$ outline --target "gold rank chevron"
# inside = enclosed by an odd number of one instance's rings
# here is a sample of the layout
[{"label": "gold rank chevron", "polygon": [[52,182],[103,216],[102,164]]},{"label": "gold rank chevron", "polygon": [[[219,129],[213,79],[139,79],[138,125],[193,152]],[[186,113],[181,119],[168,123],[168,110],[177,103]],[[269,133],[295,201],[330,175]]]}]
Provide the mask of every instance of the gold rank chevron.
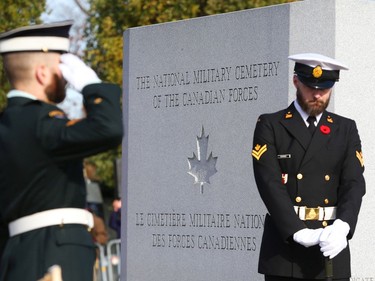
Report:
[{"label": "gold rank chevron", "polygon": [[258,143],[252,151],[252,155],[255,159],[259,160],[263,154],[267,151],[267,146],[266,144],[262,146],[261,147]]},{"label": "gold rank chevron", "polygon": [[356,151],[356,156],[358,159],[361,165],[362,168],[364,165],[364,161],[362,152],[358,151]]}]

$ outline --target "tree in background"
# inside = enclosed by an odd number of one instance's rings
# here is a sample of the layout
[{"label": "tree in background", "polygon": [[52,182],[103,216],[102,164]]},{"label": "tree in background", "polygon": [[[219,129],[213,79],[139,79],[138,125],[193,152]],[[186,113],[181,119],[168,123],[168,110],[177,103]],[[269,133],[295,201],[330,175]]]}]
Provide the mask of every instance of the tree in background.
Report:
[{"label": "tree in background", "polygon": [[[74,0],[87,17],[85,32],[86,49],[84,53],[84,58],[97,72],[104,81],[108,81],[122,85],[123,47],[123,33],[127,28],[192,18],[247,9],[291,2],[296,0],[229,0],[225,1],[219,0],[86,0],[90,5],[89,11],[83,0]],[[0,32],[25,25],[42,23],[40,17],[46,8],[46,1],[16,0],[0,0]],[[121,155],[121,148],[116,149],[90,158],[98,166],[98,175],[107,187],[115,187],[114,166],[115,159]],[[9,90],[10,86],[5,76],[0,57],[0,113],[6,104],[6,94]],[[75,42],[80,38],[74,38]]]},{"label": "tree in background", "polygon": [[91,7],[86,29],[87,40],[86,53],[86,59],[96,67],[100,77],[107,80],[122,85],[122,51],[123,53],[122,38],[123,33],[127,28],[134,27],[186,19],[253,8],[292,2],[296,0],[229,0],[225,1],[219,0],[90,0]]},{"label": "tree in background", "polygon": [[[28,25],[34,23],[41,23],[40,17],[45,9],[45,0],[38,1],[24,0],[0,0],[0,32],[4,32],[21,26]],[[0,56],[0,113],[6,105],[6,93],[10,90],[10,86],[8,81],[3,70],[2,60]]]},{"label": "tree in background", "polygon": [[[85,58],[95,69],[103,80],[108,81],[122,85],[123,49],[123,33],[127,28],[155,24],[192,18],[253,8],[292,2],[296,0],[228,0],[226,1],[218,0],[107,0],[90,0],[90,10],[85,12],[88,14],[88,20],[85,32],[87,39]],[[121,147],[116,151],[112,151],[90,158],[97,165],[99,177],[105,182],[107,186],[114,186],[114,159],[121,156]],[[74,0],[79,4],[79,0]]]}]

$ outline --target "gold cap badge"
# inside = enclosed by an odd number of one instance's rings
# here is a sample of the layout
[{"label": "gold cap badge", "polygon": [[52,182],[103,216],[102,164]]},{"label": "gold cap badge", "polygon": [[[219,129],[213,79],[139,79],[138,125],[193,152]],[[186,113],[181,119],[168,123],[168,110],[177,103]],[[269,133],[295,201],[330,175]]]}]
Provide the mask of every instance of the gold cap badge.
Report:
[{"label": "gold cap badge", "polygon": [[322,68],[320,67],[322,66],[317,65],[319,66],[317,66],[313,69],[312,74],[314,78],[320,78],[322,76],[323,72]]}]

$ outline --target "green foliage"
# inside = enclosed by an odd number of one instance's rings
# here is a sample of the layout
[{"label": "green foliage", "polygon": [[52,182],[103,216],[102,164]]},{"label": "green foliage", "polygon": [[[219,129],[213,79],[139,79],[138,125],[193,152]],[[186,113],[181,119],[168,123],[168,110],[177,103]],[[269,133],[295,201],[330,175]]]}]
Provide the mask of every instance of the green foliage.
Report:
[{"label": "green foliage", "polygon": [[[15,28],[28,25],[34,23],[41,23],[40,17],[41,13],[45,10],[45,0],[38,1],[24,0],[0,0],[0,32],[4,32]],[[1,112],[6,105],[6,94],[9,90],[10,86],[4,73],[3,68],[2,61],[0,57],[0,110]]]},{"label": "green foliage", "polygon": [[[119,157],[120,157],[121,153],[120,147],[116,149],[115,149],[93,156],[89,158],[88,159],[94,163],[95,163],[96,167],[97,176],[103,184],[103,188],[112,189],[117,185],[117,184],[114,171],[115,171],[115,159]],[[107,193],[111,193],[109,192],[104,192]]]},{"label": "green foliage", "polygon": [[228,0],[224,1],[220,0],[90,0],[91,8],[86,31],[86,35],[88,39],[85,57],[98,72],[100,77],[105,80],[122,85],[123,47],[122,37],[123,33],[127,28],[180,20],[197,17],[254,8],[271,5],[293,2],[296,0]]},{"label": "green foliage", "polygon": [[[259,7],[284,3],[295,2],[293,0],[176,0],[89,0],[91,7],[86,30],[87,46],[85,53],[85,58],[92,66],[103,80],[108,81],[122,85],[123,47],[122,33],[126,28],[180,20]],[[22,0],[0,0],[0,33],[21,26],[41,22],[39,17],[46,7],[45,0],[40,1]],[[111,188],[115,187],[114,166],[114,160],[121,155],[121,147],[89,158],[97,165],[97,173],[106,186]],[[0,57],[0,112],[6,104],[6,94],[11,88],[5,76]]]},{"label": "green foliage", "polygon": [[[108,81],[122,85],[123,47],[123,41],[122,36],[126,28],[155,24],[192,18],[265,6],[286,3],[296,1],[294,0],[228,0],[224,1],[220,0],[90,0],[91,8],[86,31],[86,35],[88,39],[85,57],[102,79]],[[107,186],[113,186],[113,163],[115,158],[121,156],[121,150],[119,147],[118,151],[113,151],[96,156],[91,158],[96,164],[98,168],[98,173]]]}]

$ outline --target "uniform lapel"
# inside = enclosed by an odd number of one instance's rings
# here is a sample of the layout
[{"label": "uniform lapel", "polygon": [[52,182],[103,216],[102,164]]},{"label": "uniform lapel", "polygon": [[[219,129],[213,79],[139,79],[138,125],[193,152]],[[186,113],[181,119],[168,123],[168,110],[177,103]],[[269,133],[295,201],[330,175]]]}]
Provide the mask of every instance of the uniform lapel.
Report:
[{"label": "uniform lapel", "polygon": [[310,134],[302,118],[298,112],[295,108],[293,103],[292,103],[285,112],[284,116],[283,117],[280,122],[289,132],[301,145],[305,150],[307,150],[309,146],[311,139]]},{"label": "uniform lapel", "polygon": [[302,165],[316,155],[320,153],[321,148],[327,144],[330,139],[330,135],[334,134],[337,128],[336,124],[335,124],[333,119],[329,114],[329,113],[325,111],[322,116],[317,127],[310,144],[305,155]]}]

